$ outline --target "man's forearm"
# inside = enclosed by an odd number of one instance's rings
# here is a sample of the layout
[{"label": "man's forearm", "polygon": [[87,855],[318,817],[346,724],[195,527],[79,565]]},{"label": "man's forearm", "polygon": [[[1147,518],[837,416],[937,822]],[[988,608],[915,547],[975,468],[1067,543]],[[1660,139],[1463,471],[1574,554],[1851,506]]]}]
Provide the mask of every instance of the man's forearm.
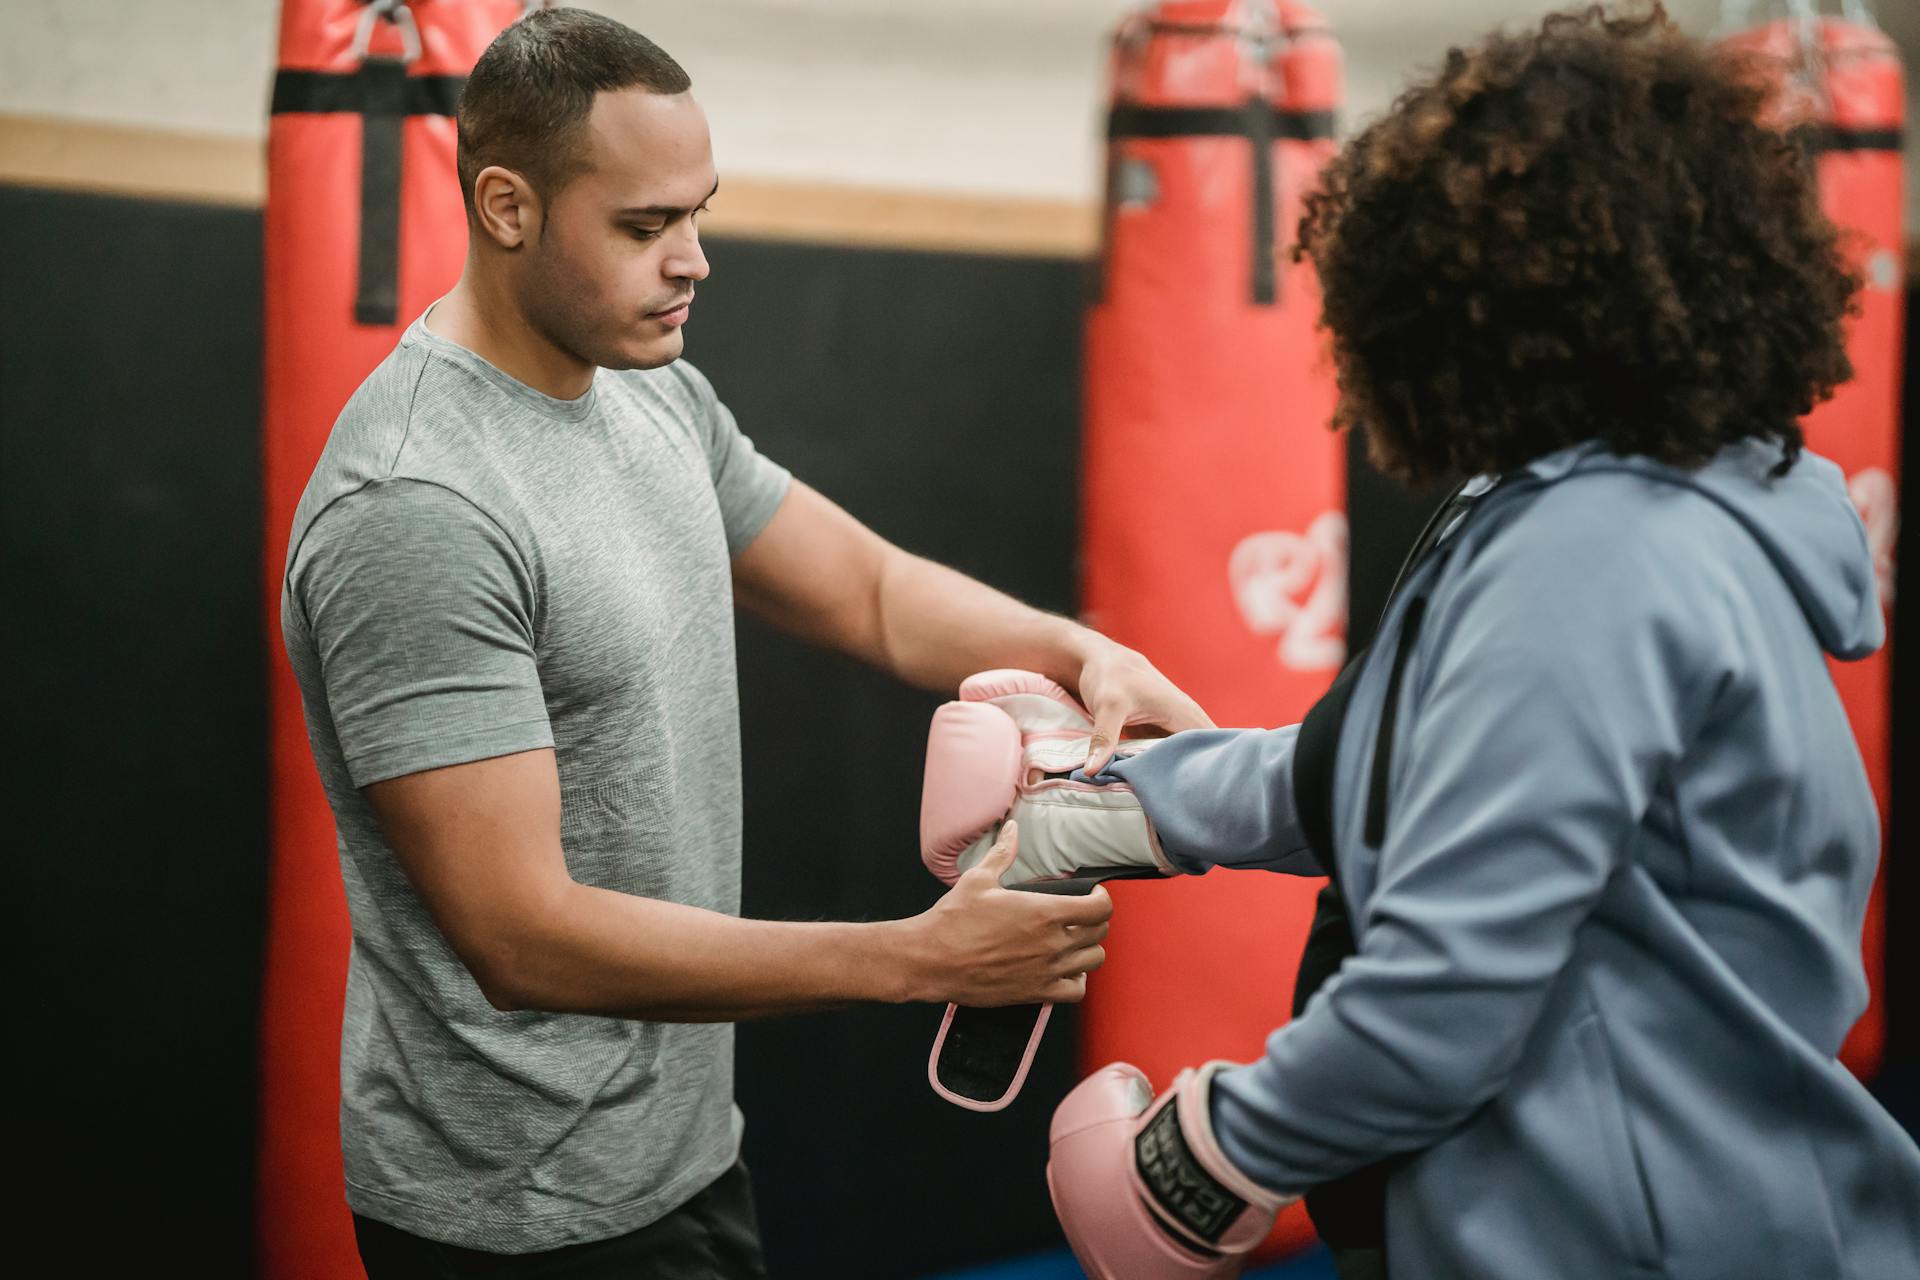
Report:
[{"label": "man's forearm", "polygon": [[881,574],[877,603],[881,657],[884,666],[903,681],[934,691],[950,693],[966,676],[989,667],[1016,667],[1043,673],[1072,690],[1089,655],[1112,642],[1067,618],[1037,610],[956,571],[896,549],[891,549]]},{"label": "man's forearm", "polygon": [[903,1001],[919,995],[909,922],[829,923],[750,920],[574,883],[529,918],[491,968],[497,976],[488,996],[503,1007],[592,1014],[662,1021],[726,1021],[793,1013],[857,1001]]}]

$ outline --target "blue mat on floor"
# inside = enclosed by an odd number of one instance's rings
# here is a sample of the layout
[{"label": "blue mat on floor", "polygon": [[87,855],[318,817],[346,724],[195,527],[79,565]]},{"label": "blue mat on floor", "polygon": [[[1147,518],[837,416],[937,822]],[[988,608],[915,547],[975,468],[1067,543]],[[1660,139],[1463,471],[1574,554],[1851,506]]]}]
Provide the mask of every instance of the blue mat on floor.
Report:
[{"label": "blue mat on floor", "polygon": [[[982,1267],[930,1276],[925,1280],[1084,1280],[1084,1274],[1067,1250],[1021,1257]],[[1247,1271],[1243,1280],[1337,1280],[1330,1253],[1317,1245],[1308,1251],[1288,1261]]]}]

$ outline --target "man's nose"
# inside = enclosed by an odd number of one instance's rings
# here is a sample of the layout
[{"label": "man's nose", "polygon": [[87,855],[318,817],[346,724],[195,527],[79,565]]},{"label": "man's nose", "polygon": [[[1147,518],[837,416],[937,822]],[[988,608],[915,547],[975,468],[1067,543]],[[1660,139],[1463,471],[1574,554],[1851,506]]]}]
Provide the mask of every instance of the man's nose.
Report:
[{"label": "man's nose", "polygon": [[673,252],[663,265],[664,272],[671,278],[695,281],[705,280],[711,271],[700,244],[697,230],[690,219],[684,223],[684,234],[675,238]]}]

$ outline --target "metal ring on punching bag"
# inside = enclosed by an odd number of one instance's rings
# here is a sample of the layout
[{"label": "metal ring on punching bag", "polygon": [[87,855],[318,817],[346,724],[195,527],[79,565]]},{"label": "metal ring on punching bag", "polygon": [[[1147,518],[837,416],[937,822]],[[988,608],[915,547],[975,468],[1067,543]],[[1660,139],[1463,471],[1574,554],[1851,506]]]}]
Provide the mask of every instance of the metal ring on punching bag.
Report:
[{"label": "metal ring on punching bag", "polygon": [[[271,113],[344,113],[360,115],[362,123],[358,282],[355,297],[355,323],[388,327],[398,321],[398,256],[404,119],[409,115],[454,115],[465,77],[443,76],[408,77],[407,68],[419,59],[422,49],[419,29],[405,0],[369,0],[356,26],[352,51],[359,67],[350,73],[283,70],[276,75]],[[396,28],[402,42],[401,57],[370,53],[375,27],[383,20]]]},{"label": "metal ring on punching bag", "polygon": [[[1302,111],[1274,104],[1252,92],[1239,105],[1207,106],[1152,105],[1117,97],[1109,112],[1106,129],[1110,173],[1123,172],[1110,153],[1114,144],[1133,139],[1245,137],[1253,169],[1249,296],[1256,305],[1274,305],[1278,294],[1275,260],[1277,192],[1275,188],[1272,146],[1277,141],[1321,141],[1335,138],[1336,120],[1332,110]],[[1131,15],[1114,36],[1116,46],[1172,36],[1235,40],[1245,47],[1244,60],[1255,67],[1270,62],[1272,51],[1293,35],[1278,24],[1267,26],[1257,21],[1267,11],[1255,9],[1250,26],[1161,20],[1146,14]]]}]

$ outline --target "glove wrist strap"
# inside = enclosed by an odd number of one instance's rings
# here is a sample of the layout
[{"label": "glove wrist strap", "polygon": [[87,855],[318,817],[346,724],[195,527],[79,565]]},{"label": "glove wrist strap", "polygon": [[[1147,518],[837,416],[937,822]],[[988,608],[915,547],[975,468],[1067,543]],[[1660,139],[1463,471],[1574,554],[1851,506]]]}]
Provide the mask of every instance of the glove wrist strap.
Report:
[{"label": "glove wrist strap", "polygon": [[[1212,1251],[1239,1253],[1251,1248],[1264,1236],[1272,1214],[1289,1201],[1254,1183],[1228,1161],[1213,1134],[1208,1107],[1211,1078],[1221,1070],[1236,1064],[1216,1060],[1197,1070],[1182,1071],[1164,1103],[1135,1136],[1134,1153],[1138,1176],[1154,1213],[1188,1243]],[[1249,1222],[1248,1211],[1255,1211],[1256,1218]]]}]

